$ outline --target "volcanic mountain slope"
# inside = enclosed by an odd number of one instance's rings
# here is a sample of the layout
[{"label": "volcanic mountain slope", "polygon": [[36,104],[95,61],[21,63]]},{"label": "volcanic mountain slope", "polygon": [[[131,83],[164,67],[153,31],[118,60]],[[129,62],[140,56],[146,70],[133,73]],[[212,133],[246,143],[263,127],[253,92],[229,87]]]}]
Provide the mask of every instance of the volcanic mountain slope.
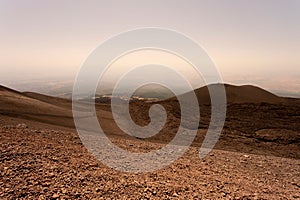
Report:
[{"label": "volcanic mountain slope", "polygon": [[[279,97],[262,89],[252,86],[239,86],[225,85],[227,96],[227,115],[225,125],[219,141],[216,147],[222,149],[248,152],[268,154],[287,157],[300,158],[300,108],[299,99],[292,99]],[[63,129],[68,128],[74,131],[74,125],[72,113],[72,101],[29,92],[22,93],[2,86],[0,92],[0,125],[8,125],[8,119],[13,124],[24,122],[35,127],[39,122],[41,127],[55,126],[59,129]],[[149,113],[149,108],[155,103],[159,103],[164,106],[168,113],[167,122],[161,131],[156,135],[146,140],[147,141],[165,143],[169,142],[176,134],[180,121],[180,107],[175,97],[171,99],[158,102],[149,102],[139,101],[130,103],[130,110],[131,116],[135,123],[144,126],[150,122]],[[195,140],[195,145],[201,144],[204,137],[210,121],[210,100],[207,87],[196,89],[195,92],[200,102],[201,118],[198,129],[198,134]],[[96,104],[97,115],[101,125],[105,132],[109,135],[135,139],[124,133],[120,129],[114,121],[109,104]],[[217,83],[208,87],[221,87]]]},{"label": "volcanic mountain slope", "polygon": [[67,109],[71,109],[71,104],[70,100],[61,98],[54,97],[37,93],[33,92],[22,92],[22,95],[25,95],[27,97],[41,101],[49,104],[54,105],[61,107],[63,107]]},{"label": "volcanic mountain slope", "polygon": [[[224,86],[226,92],[227,102],[228,104],[239,103],[239,104],[246,103],[267,103],[271,104],[288,103],[300,103],[299,99],[280,97],[276,95],[261,88],[251,85],[247,85],[237,86],[228,84],[224,84]],[[210,100],[209,87],[212,91],[216,91],[220,90],[223,85],[223,84],[210,84],[212,85],[202,87],[195,90],[194,91],[198,99],[199,104],[210,104]],[[173,100],[177,97],[174,97],[170,99]],[[187,94],[183,94],[183,96],[185,95]]]},{"label": "volcanic mountain slope", "polygon": [[[165,168],[155,172],[136,174],[119,172],[111,169],[94,158],[82,144],[74,128],[71,110],[71,101],[33,93],[22,93],[0,86],[0,199],[155,199],[300,199],[299,175],[300,169],[300,106],[298,100],[278,97],[252,87],[246,92],[242,92],[244,87],[227,86],[226,87],[228,101],[227,116],[223,132],[214,150],[205,158],[199,160],[198,153],[200,143],[205,135],[210,118],[210,105],[201,105],[201,119],[197,136],[192,146],[184,156]],[[176,132],[180,116],[180,110],[175,99],[159,102],[168,109],[168,122],[157,138],[143,139],[124,137],[114,122],[109,105],[97,104],[96,109],[99,115],[100,123],[110,139],[114,144],[129,151],[143,153],[162,148],[170,141]],[[148,110],[150,106],[157,102],[146,102],[140,101],[130,103],[131,116],[136,123],[144,125],[149,122]],[[207,98],[203,89],[195,90],[200,99]],[[29,127],[15,125],[25,122]],[[258,98],[251,99],[252,95]]]},{"label": "volcanic mountain slope", "polygon": [[[0,110],[9,113],[9,111],[12,113],[17,111],[19,114],[26,113],[31,113],[55,115],[70,115],[71,106],[71,102],[70,100],[58,98],[31,92],[24,92],[22,93],[8,88],[0,85]],[[299,99],[295,99],[280,97],[273,94],[267,91],[257,87],[249,85],[240,86],[236,86],[225,84],[226,93],[227,99],[227,103],[262,103],[277,104],[281,103],[290,102],[299,103]],[[194,91],[199,100],[199,104],[210,104],[210,96],[208,91],[208,87],[211,87],[212,89],[216,89],[220,88],[221,84],[215,84],[207,86],[197,89]],[[173,101],[176,97],[171,98]]]},{"label": "volcanic mountain slope", "polygon": [[[262,89],[254,86],[234,86],[225,84],[225,88],[227,96],[227,109],[225,122],[221,136],[215,148],[237,151],[250,152],[258,154],[276,155],[276,156],[300,158],[300,103],[299,99],[280,97]],[[194,141],[195,145],[201,144],[203,140],[210,123],[211,117],[211,112],[209,92],[207,87],[203,87],[195,90],[198,100],[200,108],[200,121],[197,136]],[[180,106],[176,97],[169,99],[161,102],[173,117],[166,123],[170,126],[163,128],[161,136],[155,139],[165,141],[169,138],[173,138],[176,133],[178,125],[180,122]],[[139,109],[143,106],[148,106],[142,103],[139,107],[135,107],[133,117],[138,124],[140,117],[149,123],[150,119],[146,115],[148,109]],[[220,84],[208,85],[216,90],[220,89]],[[143,113],[142,117],[138,113]]]},{"label": "volcanic mountain slope", "polygon": [[0,89],[0,115],[13,118],[20,119],[25,119],[34,122],[42,122],[50,124],[63,126],[68,127],[72,127],[73,122],[71,110],[70,108],[71,102],[67,100],[31,93],[23,93],[1,86]]}]

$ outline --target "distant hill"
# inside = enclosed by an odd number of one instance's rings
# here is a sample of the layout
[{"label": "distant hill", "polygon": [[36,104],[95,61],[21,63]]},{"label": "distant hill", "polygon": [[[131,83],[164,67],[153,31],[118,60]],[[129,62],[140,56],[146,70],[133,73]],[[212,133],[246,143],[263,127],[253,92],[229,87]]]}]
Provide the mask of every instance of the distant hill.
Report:
[{"label": "distant hill", "polygon": [[152,85],[147,85],[140,88],[135,91],[134,95],[144,98],[154,98],[161,99],[161,100],[170,98],[174,96],[174,94],[168,89],[164,87],[157,84],[150,84]]},{"label": "distant hill", "polygon": [[[299,99],[280,97],[270,92],[256,86],[248,85],[237,86],[228,84],[224,84],[225,90],[226,90],[227,104],[237,103],[241,104],[242,103],[268,103],[273,104],[294,102],[300,102]],[[221,88],[222,84],[213,84],[211,85],[202,87],[195,90],[194,91],[198,99],[200,105],[201,104],[210,104],[210,97],[208,87],[209,87],[216,91]],[[176,98],[174,97],[170,99],[174,100]],[[187,94],[182,94],[185,95]]]},{"label": "distant hill", "polygon": [[[289,101],[288,99],[293,99],[291,98],[280,97],[274,94],[259,87],[251,85],[247,85],[237,86],[228,84],[224,84],[226,92],[227,99],[227,103],[269,103],[273,104],[282,103]],[[175,99],[174,95],[171,91],[164,87],[155,85],[150,85],[148,86],[144,86],[135,91],[134,95],[139,97],[146,98],[156,98],[162,100]],[[218,91],[223,84],[213,84],[211,85],[202,87],[194,90],[195,93],[198,98],[200,104],[210,104],[210,97],[208,87],[212,88],[214,90]]]}]

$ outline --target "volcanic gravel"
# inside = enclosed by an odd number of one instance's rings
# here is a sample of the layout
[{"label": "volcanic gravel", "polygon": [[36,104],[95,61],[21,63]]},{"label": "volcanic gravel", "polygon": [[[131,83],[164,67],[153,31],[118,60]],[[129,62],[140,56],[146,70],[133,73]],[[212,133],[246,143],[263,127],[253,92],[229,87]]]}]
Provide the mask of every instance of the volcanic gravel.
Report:
[{"label": "volcanic gravel", "polygon": [[[107,167],[88,153],[75,132],[70,132],[57,130],[35,129],[22,125],[18,126],[1,126],[0,131],[0,199],[300,199],[300,160],[278,157],[217,150],[213,150],[209,155],[202,159],[198,157],[198,147],[194,146],[182,157],[169,166],[155,172],[137,174],[120,172]],[[117,138],[110,138],[114,143],[123,148],[142,152],[160,148],[163,144]]]}]

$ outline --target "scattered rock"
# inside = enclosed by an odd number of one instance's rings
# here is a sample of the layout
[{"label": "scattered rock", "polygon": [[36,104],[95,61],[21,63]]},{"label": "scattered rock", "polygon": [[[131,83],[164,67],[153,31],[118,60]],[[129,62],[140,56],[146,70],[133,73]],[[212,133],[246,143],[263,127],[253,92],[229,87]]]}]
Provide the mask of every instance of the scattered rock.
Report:
[{"label": "scattered rock", "polygon": [[22,124],[19,124],[15,127],[21,129],[25,129],[29,127],[24,123],[20,123]]},{"label": "scattered rock", "polygon": [[[82,145],[74,144],[74,134],[58,131],[54,132],[43,130],[43,134],[33,134],[37,129],[5,129],[0,127],[0,149],[1,155],[0,164],[0,199],[102,199],[139,199],[235,199],[275,199],[298,198],[299,184],[298,174],[300,167],[299,160],[272,156],[266,156],[253,154],[249,155],[244,153],[219,150],[214,149],[210,155],[215,155],[205,157],[205,162],[198,157],[198,147],[192,147],[184,156],[165,168],[154,172],[134,174],[130,173],[123,173],[109,168],[92,157]],[[133,150],[144,148],[144,141],[129,141],[117,138],[111,138],[118,145],[127,147],[131,144]],[[164,144],[146,143],[155,149],[161,148]],[[245,161],[241,165],[241,160]]]},{"label": "scattered rock", "polygon": [[61,196],[58,194],[53,194],[52,198],[55,199],[59,198]]},{"label": "scattered rock", "polygon": [[67,192],[68,191],[64,188],[62,189],[61,190],[62,194],[66,194]]}]

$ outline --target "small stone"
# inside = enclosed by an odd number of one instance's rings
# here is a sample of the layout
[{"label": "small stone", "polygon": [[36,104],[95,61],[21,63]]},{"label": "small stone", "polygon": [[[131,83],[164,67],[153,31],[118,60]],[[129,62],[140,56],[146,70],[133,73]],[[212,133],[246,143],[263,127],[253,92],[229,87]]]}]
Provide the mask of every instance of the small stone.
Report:
[{"label": "small stone", "polygon": [[300,184],[296,182],[292,182],[291,184],[298,187],[299,188],[300,188]]},{"label": "small stone", "polygon": [[60,197],[59,196],[58,194],[53,194],[52,198],[56,199]]},{"label": "small stone", "polygon": [[81,195],[81,193],[76,193],[75,196],[75,198],[79,198]]},{"label": "small stone", "polygon": [[20,123],[22,124],[18,124],[16,127],[16,128],[25,129],[29,127],[24,123]]},{"label": "small stone", "polygon": [[42,185],[44,187],[49,187],[51,185],[50,182],[43,182]]}]

